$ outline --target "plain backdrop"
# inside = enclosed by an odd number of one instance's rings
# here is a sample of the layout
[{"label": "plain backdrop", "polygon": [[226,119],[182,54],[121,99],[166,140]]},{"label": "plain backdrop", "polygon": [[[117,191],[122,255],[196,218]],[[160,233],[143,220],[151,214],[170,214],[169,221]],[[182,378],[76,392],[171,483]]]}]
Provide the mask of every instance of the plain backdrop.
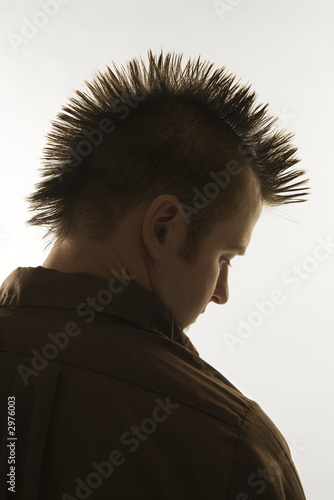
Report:
[{"label": "plain backdrop", "polygon": [[119,66],[136,55],[146,58],[147,49],[183,52],[184,58],[201,56],[237,75],[243,83],[250,83],[257,92],[259,101],[270,103],[269,111],[279,117],[278,126],[295,134],[293,142],[299,148],[300,166],[307,171],[312,191],[309,202],[272,209],[266,209],[255,228],[246,256],[236,258],[230,271],[230,301],[222,306],[211,303],[187,333],[203,358],[217,369],[247,396],[257,401],[282,432],[289,444],[308,499],[315,500],[332,497],[333,453],[334,442],[331,420],[333,412],[334,233],[333,220],[333,95],[334,3],[330,0],[229,0],[217,2],[210,0],[44,0],[1,0],[0,14],[2,39],[1,92],[1,137],[0,230],[1,282],[16,266],[41,266],[50,248],[45,253],[42,232],[24,224],[29,215],[24,197],[30,193],[39,179],[42,151],[51,121],[77,89],[85,89],[84,81],[114,62]]}]

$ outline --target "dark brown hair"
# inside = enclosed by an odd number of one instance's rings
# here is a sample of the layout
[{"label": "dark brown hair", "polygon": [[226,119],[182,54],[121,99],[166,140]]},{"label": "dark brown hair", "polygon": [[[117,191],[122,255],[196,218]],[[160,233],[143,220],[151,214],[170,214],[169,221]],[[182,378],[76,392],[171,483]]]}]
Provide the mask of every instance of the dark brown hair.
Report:
[{"label": "dark brown hair", "polygon": [[104,74],[98,73],[91,83],[86,82],[89,92],[76,91],[77,96],[59,113],[48,136],[44,154],[43,180],[37,184],[36,191],[27,198],[30,204],[29,210],[37,212],[27,222],[32,225],[46,226],[48,231],[46,235],[61,240],[76,231],[79,226],[84,227],[88,236],[102,241],[109,237],[127,211],[164,193],[174,194],[179,200],[188,230],[187,249],[191,253],[217,220],[222,220],[238,211],[242,203],[245,184],[251,172],[259,182],[264,204],[273,206],[305,201],[307,179],[299,180],[305,171],[289,169],[299,161],[295,155],[297,149],[290,144],[292,135],[278,130],[273,125],[277,119],[267,115],[267,105],[256,104],[256,93],[248,86],[242,86],[223,68],[213,70],[213,64],[207,61],[189,59],[185,66],[181,66],[182,54],[168,53],[155,56],[148,50],[148,65],[134,58],[119,70],[114,64],[114,72],[108,66]]}]

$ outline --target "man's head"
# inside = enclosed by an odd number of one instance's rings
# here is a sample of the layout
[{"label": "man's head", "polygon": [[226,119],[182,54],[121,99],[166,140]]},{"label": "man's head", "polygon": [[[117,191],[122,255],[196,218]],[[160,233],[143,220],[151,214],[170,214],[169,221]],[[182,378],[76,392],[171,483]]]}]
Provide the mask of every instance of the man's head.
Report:
[{"label": "man's head", "polygon": [[[29,198],[31,209],[37,212],[28,222],[34,225],[47,225],[47,236],[53,236],[64,249],[69,241],[72,249],[92,245],[110,249],[110,242],[119,243],[119,235],[123,233],[123,241],[128,237],[123,228],[137,235],[143,247],[153,289],[163,297],[167,304],[172,304],[171,290],[187,279],[173,258],[179,254],[185,264],[207,265],[212,281],[218,279],[203,249],[216,243],[220,229],[228,240],[230,233],[247,245],[262,204],[275,205],[302,201],[306,193],[305,180],[293,182],[305,172],[298,170],[288,171],[297,161],[294,148],[289,143],[291,137],[272,129],[275,120],[266,114],[266,106],[255,106],[256,94],[247,87],[240,86],[222,69],[212,70],[212,63],[190,60],[181,68],[181,55],[169,54],[156,57],[149,51],[149,66],[134,59],[122,71],[109,69],[87,85],[91,95],[77,91],[78,96],[58,116],[49,135],[45,155],[44,179]],[[165,241],[157,250],[149,237],[154,211],[160,228],[155,243]],[[197,280],[189,281],[193,290],[203,287],[199,273]],[[202,306],[207,303],[211,284],[205,292]],[[225,302],[225,298],[216,296],[215,302]],[[141,228],[137,232],[128,225],[131,219],[134,228]],[[163,267],[169,267],[168,277]],[[228,273],[225,269],[219,278]],[[188,271],[197,272],[192,266]],[[192,298],[194,310],[196,301]]]},{"label": "man's head", "polygon": [[238,212],[223,220],[218,220],[211,228],[206,237],[198,243],[195,250],[189,256],[184,251],[187,238],[187,232],[177,199],[169,195],[158,196],[143,214],[141,230],[142,247],[146,249],[148,274],[150,278],[150,289],[159,295],[175,314],[181,327],[185,328],[194,322],[200,313],[204,311],[210,301],[219,304],[225,304],[229,298],[228,277],[228,268],[231,260],[238,254],[243,255],[250,241],[253,229],[261,213],[263,204],[259,184],[254,176],[250,175],[244,194],[244,203]]}]

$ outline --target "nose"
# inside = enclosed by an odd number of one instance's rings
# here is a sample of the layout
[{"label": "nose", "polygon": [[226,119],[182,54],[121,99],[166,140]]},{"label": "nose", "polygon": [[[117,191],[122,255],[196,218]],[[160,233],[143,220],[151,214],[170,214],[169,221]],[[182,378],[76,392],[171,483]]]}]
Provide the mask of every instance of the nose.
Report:
[{"label": "nose", "polygon": [[229,298],[228,275],[228,268],[227,266],[223,266],[222,270],[219,275],[213,295],[210,301],[211,301],[218,304],[226,304]]}]

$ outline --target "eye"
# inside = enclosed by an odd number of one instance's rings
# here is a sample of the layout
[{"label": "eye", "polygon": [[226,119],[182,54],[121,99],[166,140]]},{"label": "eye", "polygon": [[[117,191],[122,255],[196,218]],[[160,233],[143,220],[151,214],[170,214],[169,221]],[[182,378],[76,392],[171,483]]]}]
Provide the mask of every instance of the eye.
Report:
[{"label": "eye", "polygon": [[232,267],[231,262],[229,259],[223,258],[221,264],[220,262],[220,267],[222,267],[222,265],[226,264],[230,267]]}]

